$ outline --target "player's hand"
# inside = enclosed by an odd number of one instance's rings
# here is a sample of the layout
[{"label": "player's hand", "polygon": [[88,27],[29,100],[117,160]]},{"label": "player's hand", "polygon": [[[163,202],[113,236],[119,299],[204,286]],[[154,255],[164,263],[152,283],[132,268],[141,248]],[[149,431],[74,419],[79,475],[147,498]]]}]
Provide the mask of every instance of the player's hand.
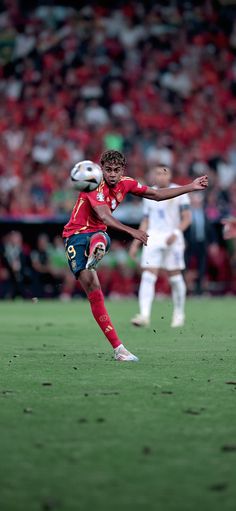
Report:
[{"label": "player's hand", "polygon": [[177,239],[177,235],[174,233],[170,235],[166,240],[167,247],[168,246],[169,246],[173,244],[176,240]]},{"label": "player's hand", "polygon": [[132,233],[133,238],[137,239],[138,240],[145,245],[147,245],[148,238],[148,234],[144,231],[137,229],[132,229],[133,232]]},{"label": "player's hand", "polygon": [[236,238],[236,218],[229,218],[227,219],[223,219],[222,221],[223,226],[224,224],[223,232],[223,236],[225,240]]},{"label": "player's hand", "polygon": [[194,180],[192,184],[193,184],[193,191],[203,190],[204,189],[208,187],[208,177],[209,176],[205,175]]}]

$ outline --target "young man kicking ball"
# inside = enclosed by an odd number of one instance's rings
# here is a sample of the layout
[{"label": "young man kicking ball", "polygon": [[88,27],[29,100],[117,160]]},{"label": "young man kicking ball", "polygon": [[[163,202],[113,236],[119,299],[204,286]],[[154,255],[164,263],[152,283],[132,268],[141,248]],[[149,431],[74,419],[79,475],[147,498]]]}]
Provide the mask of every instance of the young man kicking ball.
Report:
[{"label": "young man kicking ball", "polygon": [[[131,321],[133,325],[141,327],[149,325],[152,305],[155,295],[155,285],[158,277],[158,273],[161,268],[167,270],[172,293],[173,307],[172,327],[180,327],[184,325],[185,317],[185,307],[186,287],[182,272],[185,267],[184,256],[184,250],[185,246],[183,232],[188,228],[191,223],[190,201],[187,194],[163,202],[149,201],[144,198],[144,217],[139,228],[148,232],[149,238],[148,245],[142,249],[141,263],[142,275],[139,290],[139,305],[140,313],[135,316]],[[158,166],[153,169],[155,189],[161,189],[165,188],[176,189],[177,185],[171,183],[172,175],[170,169],[162,166]],[[140,243],[138,240],[134,240],[131,245],[129,255],[135,260]]]},{"label": "young man kicking ball", "polygon": [[129,193],[153,200],[159,201],[172,198],[193,191],[206,189],[208,181],[206,176],[198,178],[188,185],[182,187],[157,190],[140,184],[134,179],[123,175],[126,165],[125,157],[120,152],[112,150],[103,153],[100,162],[103,172],[104,180],[95,191],[87,193],[80,193],[69,221],[64,228],[63,235],[66,251],[70,268],[83,287],[90,303],[92,313],[99,326],[114,349],[114,359],[121,361],[138,361],[138,358],[127,350],[119,338],[106,309],[103,295],[95,268],[97,264],[109,249],[110,239],[106,232],[107,227],[119,230],[128,234],[147,246],[148,236],[144,231],[127,226],[112,217],[112,213],[125,197]]}]

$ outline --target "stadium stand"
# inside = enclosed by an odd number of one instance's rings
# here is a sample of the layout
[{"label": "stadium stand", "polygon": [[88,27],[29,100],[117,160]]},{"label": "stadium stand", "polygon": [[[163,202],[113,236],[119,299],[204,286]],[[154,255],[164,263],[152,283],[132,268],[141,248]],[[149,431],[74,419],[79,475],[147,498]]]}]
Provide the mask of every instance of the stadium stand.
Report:
[{"label": "stadium stand", "polygon": [[[220,222],[225,215],[236,215],[236,11],[234,6],[211,0],[204,2],[132,2],[128,4],[114,1],[114,8],[93,4],[77,9],[69,1],[66,6],[31,1],[31,8],[22,9],[23,2],[8,0],[0,13],[0,224],[25,221],[40,222],[51,219],[63,222],[70,213],[75,197],[68,180],[69,170],[76,161],[87,158],[97,161],[102,150],[111,148],[124,151],[127,157],[129,174],[145,182],[149,168],[157,162],[173,167],[175,183],[185,184],[194,176],[208,172],[210,187],[202,207],[208,228],[206,237],[207,255],[200,280],[207,274],[212,284],[206,288],[212,292],[236,292],[236,250],[233,242],[229,245],[222,241]],[[189,246],[189,272],[187,279],[190,290],[197,291],[192,282],[199,282],[199,269]],[[125,220],[135,208],[129,199],[118,214]],[[11,276],[2,256],[0,282]],[[130,270],[127,275],[133,282],[127,294],[135,292],[135,274]],[[2,255],[8,243],[9,232],[2,239]],[[20,292],[14,283],[9,296]],[[1,283],[1,296],[8,296],[6,289]],[[13,235],[13,241],[20,245],[19,237]],[[71,283],[66,282],[71,294]],[[188,242],[193,243],[190,232]],[[28,239],[26,253],[30,245]]]}]

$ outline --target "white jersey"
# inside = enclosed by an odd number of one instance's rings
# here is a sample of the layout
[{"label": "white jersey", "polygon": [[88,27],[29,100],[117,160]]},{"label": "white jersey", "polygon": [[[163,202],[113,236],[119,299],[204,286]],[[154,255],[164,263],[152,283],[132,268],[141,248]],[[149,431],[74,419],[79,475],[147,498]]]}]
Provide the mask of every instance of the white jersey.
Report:
[{"label": "white jersey", "polygon": [[[148,232],[149,236],[148,245],[149,246],[154,244],[160,248],[166,248],[166,239],[179,227],[181,220],[181,211],[190,207],[190,200],[188,195],[184,194],[174,198],[158,202],[153,200],[145,199],[143,201],[143,215],[148,217]],[[182,233],[179,233],[177,242],[184,246],[184,238]],[[170,188],[175,188],[179,185],[174,184],[170,184]]]}]

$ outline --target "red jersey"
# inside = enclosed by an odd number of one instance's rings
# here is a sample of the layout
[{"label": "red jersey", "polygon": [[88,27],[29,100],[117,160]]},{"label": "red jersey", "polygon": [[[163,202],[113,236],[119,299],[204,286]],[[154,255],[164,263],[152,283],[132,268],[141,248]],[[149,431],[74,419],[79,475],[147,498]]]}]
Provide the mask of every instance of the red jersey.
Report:
[{"label": "red jersey", "polygon": [[81,192],[73,209],[70,220],[65,226],[63,232],[63,237],[68,237],[74,234],[100,231],[106,231],[107,226],[103,224],[95,212],[94,207],[101,205],[107,205],[113,212],[124,199],[128,192],[142,197],[148,187],[139,183],[135,179],[123,176],[120,180],[114,187],[109,187],[107,183],[104,180],[95,191],[87,193]]}]

